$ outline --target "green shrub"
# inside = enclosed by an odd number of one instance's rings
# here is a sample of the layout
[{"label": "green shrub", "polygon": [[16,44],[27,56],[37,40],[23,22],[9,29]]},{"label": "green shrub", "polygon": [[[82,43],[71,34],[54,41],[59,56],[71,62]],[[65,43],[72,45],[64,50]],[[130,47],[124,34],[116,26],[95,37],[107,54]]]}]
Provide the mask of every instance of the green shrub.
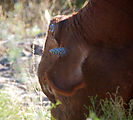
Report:
[{"label": "green shrub", "polygon": [[[133,99],[131,100],[130,101],[128,105],[130,107],[127,109],[126,110],[125,105],[127,106],[125,102],[124,104],[123,98],[117,95],[117,93],[112,97],[109,93],[110,97],[108,98],[107,98],[100,100],[99,105],[96,106],[95,104],[97,101],[96,102],[96,97],[94,98],[95,97],[90,97],[91,105],[92,106],[86,107],[85,105],[86,109],[88,109],[90,114],[89,114],[88,118],[89,117],[93,120],[133,120]],[[113,98],[114,96],[114,100]],[[87,118],[87,115],[86,116]]]}]

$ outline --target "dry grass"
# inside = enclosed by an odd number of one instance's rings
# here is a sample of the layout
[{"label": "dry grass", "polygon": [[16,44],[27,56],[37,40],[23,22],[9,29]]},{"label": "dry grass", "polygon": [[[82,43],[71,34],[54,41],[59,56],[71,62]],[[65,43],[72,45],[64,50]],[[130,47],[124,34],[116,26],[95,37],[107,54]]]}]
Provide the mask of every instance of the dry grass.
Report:
[{"label": "dry grass", "polygon": [[[122,97],[120,96],[118,96],[118,88],[115,94],[112,94],[108,93],[109,97],[101,100],[99,101],[98,101],[95,99],[98,97],[90,97],[90,100],[92,105],[88,107],[89,106],[85,106],[87,110],[88,108],[89,113],[89,117],[88,115],[85,116],[90,118],[93,120],[133,120],[133,99],[131,99],[128,105],[130,107],[126,108],[124,106],[126,105],[127,106],[126,102],[125,104]],[[99,102],[99,106],[97,108],[95,104],[97,102],[97,103]]]}]

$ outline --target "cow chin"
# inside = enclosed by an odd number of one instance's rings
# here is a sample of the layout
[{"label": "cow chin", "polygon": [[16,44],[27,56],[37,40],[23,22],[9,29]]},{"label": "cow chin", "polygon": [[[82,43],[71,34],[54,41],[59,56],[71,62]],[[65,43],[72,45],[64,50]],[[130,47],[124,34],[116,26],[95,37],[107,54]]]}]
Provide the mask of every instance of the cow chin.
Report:
[{"label": "cow chin", "polygon": [[[56,90],[51,89],[53,90],[52,91],[55,95],[55,99],[60,101],[62,103],[60,104],[51,110],[51,114],[54,115],[52,116],[58,120],[62,120],[63,117],[63,120],[72,120],[74,117],[74,120],[78,120],[80,116],[81,120],[85,120],[85,118],[84,114],[79,114],[81,115],[77,116],[77,113],[82,113],[84,110],[84,113],[87,113],[88,112],[87,109],[85,109],[84,105],[88,105],[87,106],[89,105],[89,101],[86,90],[84,88],[80,88],[82,89],[78,89],[71,97],[70,95],[68,96],[62,95],[62,92],[60,95],[60,92]],[[83,99],[78,99],[81,98]]]}]

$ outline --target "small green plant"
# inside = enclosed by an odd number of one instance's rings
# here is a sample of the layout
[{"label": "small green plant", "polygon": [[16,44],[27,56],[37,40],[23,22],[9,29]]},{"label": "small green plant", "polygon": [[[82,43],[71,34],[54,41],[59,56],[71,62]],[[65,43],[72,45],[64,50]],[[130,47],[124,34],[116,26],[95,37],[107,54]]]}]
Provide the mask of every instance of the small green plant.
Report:
[{"label": "small green plant", "polygon": [[[58,101],[54,104],[55,103],[51,103],[51,107],[49,109],[50,111],[55,108],[59,105],[62,104],[61,101],[57,100]],[[50,119],[51,120],[56,120],[51,114]]]},{"label": "small green plant", "polygon": [[61,104],[61,101],[57,100],[57,101],[54,105],[54,103],[51,104],[51,108],[49,109],[53,110],[52,109],[57,107],[57,106]]},{"label": "small green plant", "polygon": [[109,94],[109,96],[111,97],[100,100],[99,105],[96,106],[95,103],[97,102],[96,99],[98,97],[90,97],[91,105],[91,106],[87,107],[85,106],[86,108],[89,112],[89,116],[85,115],[85,116],[90,118],[92,120],[133,120],[133,98],[129,103],[128,105],[129,107],[127,110],[124,106],[126,105],[123,100],[122,97],[118,96],[117,92],[115,93],[113,97]]}]

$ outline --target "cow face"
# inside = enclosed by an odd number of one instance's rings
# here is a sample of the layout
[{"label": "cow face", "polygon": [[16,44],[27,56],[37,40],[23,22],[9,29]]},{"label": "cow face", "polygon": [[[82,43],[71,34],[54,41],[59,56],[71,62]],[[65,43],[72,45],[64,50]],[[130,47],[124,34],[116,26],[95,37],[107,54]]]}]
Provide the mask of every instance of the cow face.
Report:
[{"label": "cow face", "polygon": [[[57,17],[52,20],[50,24],[46,41],[44,51],[41,62],[40,61],[39,69],[38,73],[40,78],[39,79],[43,90],[45,87],[43,86],[44,82],[44,81],[48,81],[45,84],[47,83],[55,90],[62,94],[69,95],[73,94],[77,89],[82,88],[85,86],[83,81],[82,70],[82,65],[85,60],[87,57],[88,53],[88,49],[85,43],[80,36],[81,35],[77,36],[77,33],[73,31],[75,29],[71,28],[70,30],[70,26],[69,26],[71,22],[63,16],[63,17]],[[60,55],[53,52],[55,50],[65,50],[65,54],[64,55]],[[69,21],[69,25],[68,23]]]}]

